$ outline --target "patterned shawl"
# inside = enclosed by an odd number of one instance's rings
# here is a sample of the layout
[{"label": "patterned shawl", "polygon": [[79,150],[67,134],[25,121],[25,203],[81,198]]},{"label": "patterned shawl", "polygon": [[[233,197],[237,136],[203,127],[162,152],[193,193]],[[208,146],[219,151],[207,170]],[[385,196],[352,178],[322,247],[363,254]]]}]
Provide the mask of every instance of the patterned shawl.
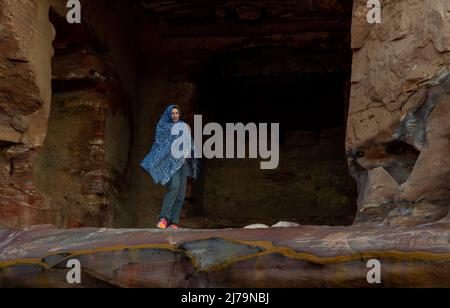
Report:
[{"label": "patterned shawl", "polygon": [[[155,183],[165,185],[169,182],[172,176],[183,166],[184,158],[174,158],[171,153],[172,142],[180,137],[171,135],[171,131],[174,124],[171,117],[172,110],[176,105],[171,105],[164,112],[156,128],[155,141],[150,152],[146,156],[140,164],[141,167],[151,175]],[[188,176],[195,179],[198,177],[199,168],[199,164],[198,160],[194,158],[194,143],[190,135],[192,148],[191,153],[191,158],[187,158],[186,162],[188,169]],[[186,123],[181,120],[177,123]]]}]

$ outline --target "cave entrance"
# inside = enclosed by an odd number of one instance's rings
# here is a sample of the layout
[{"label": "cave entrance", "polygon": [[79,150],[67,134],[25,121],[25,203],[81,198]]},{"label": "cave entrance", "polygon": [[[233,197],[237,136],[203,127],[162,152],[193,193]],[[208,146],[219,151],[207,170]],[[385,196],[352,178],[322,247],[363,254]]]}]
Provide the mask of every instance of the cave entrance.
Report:
[{"label": "cave entrance", "polygon": [[307,224],[347,225],[352,223],[356,210],[357,190],[348,170],[345,152],[346,118],[349,95],[350,70],[338,69],[326,60],[335,60],[327,53],[319,50],[314,53],[287,47],[272,47],[268,46],[241,50],[216,55],[211,58],[199,82],[199,111],[204,117],[204,122],[233,123],[280,123],[280,164],[275,170],[260,170],[259,165],[260,161],[252,159],[210,160],[204,161],[203,172],[196,207],[198,212],[220,225],[229,227],[257,223],[273,224],[281,220]]},{"label": "cave entrance", "polygon": [[[251,1],[244,2],[183,2],[182,8],[171,6],[159,6],[148,0],[140,8],[150,16],[157,17],[160,28],[160,42],[150,42],[146,34],[141,51],[147,61],[152,62],[150,55],[156,53],[161,56],[158,62],[167,74],[167,83],[151,76],[159,68],[152,64],[141,80],[147,79],[146,88],[154,88],[160,84],[168,85],[161,100],[152,100],[163,105],[151,110],[159,115],[168,103],[178,103],[184,111],[185,118],[192,126],[193,114],[203,114],[204,122],[235,123],[280,122],[281,128],[280,166],[274,170],[260,170],[260,159],[230,159],[204,160],[200,181],[189,185],[182,221],[183,227],[206,228],[240,227],[255,223],[271,224],[283,220],[306,224],[348,225],[352,223],[356,210],[357,189],[348,169],[345,150],[346,118],[350,94],[350,81],[352,61],[351,28],[353,1],[343,0],[308,0],[289,3],[282,1]],[[161,198],[159,192],[153,196],[143,186],[136,201],[139,209],[138,226],[151,221],[146,200],[155,200],[155,213],[159,210]]]}]

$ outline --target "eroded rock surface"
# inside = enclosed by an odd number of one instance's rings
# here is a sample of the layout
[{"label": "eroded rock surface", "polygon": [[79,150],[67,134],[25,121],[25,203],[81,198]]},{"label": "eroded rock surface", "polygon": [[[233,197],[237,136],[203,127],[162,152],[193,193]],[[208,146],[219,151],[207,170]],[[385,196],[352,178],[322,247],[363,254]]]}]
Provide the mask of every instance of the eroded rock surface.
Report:
[{"label": "eroded rock surface", "polygon": [[352,45],[354,49],[352,76],[352,86],[347,135],[347,149],[351,170],[359,184],[359,194],[357,222],[369,222],[396,225],[414,225],[436,221],[447,215],[450,197],[450,148],[449,144],[450,128],[450,73],[449,69],[450,57],[450,27],[449,2],[444,0],[430,1],[383,1],[382,24],[370,25],[366,22],[367,2],[359,0],[354,3]]},{"label": "eroded rock surface", "polygon": [[0,213],[0,225],[11,227],[53,222],[52,215],[52,209],[41,192],[37,190],[32,178],[33,163],[37,154],[45,139],[51,100],[51,58],[53,54],[53,49],[51,43],[55,34],[54,29],[48,19],[48,12],[49,6],[47,1],[27,0],[5,0],[0,2],[0,24],[1,32],[0,55]]},{"label": "eroded rock surface", "polygon": [[[450,234],[449,221],[435,224],[412,229],[401,227],[305,227],[250,230],[238,229],[212,230],[178,230],[174,231],[93,229],[57,230],[47,226],[35,227],[25,231],[0,231],[0,287],[198,287],[372,287],[366,280],[368,259],[379,259],[382,267],[382,287],[450,287]],[[69,259],[80,260],[82,271],[82,285],[69,285],[66,281],[67,270],[66,265]]]},{"label": "eroded rock surface", "polygon": [[0,0],[0,226],[5,227],[22,227],[50,223],[61,227],[104,226],[112,224],[112,209],[118,198],[117,179],[124,174],[128,153],[129,125],[125,105],[127,101],[124,97],[120,79],[111,62],[111,56],[98,40],[96,34],[87,24],[69,25],[65,19],[66,1],[52,0],[22,0],[18,1]]}]

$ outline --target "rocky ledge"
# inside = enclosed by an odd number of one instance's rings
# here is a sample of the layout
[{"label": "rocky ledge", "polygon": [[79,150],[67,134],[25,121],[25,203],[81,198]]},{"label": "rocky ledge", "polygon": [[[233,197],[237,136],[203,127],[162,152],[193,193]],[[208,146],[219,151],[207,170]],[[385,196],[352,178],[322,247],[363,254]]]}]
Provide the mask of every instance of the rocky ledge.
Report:
[{"label": "rocky ledge", "polygon": [[[380,227],[365,225],[341,227],[307,226],[265,229],[179,230],[164,231],[149,229],[86,229],[57,230],[50,226],[38,226],[22,231],[0,230],[0,287],[193,287],[429,287],[450,287],[450,219],[445,219],[437,223],[412,228],[402,227]],[[81,262],[81,284],[69,285],[66,279],[69,269],[65,266],[72,258]],[[367,283],[368,263],[372,258],[381,261],[381,284],[374,285]]]}]

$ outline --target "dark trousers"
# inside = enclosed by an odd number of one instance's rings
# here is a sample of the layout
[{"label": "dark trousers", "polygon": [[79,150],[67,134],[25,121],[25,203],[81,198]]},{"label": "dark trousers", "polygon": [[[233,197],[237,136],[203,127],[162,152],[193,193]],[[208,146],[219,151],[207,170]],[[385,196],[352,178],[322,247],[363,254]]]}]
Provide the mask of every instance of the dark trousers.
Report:
[{"label": "dark trousers", "polygon": [[164,218],[171,224],[179,224],[181,209],[184,203],[186,191],[187,181],[187,166],[185,163],[172,177],[167,186],[167,190],[163,200],[162,210],[160,215],[160,219]]}]

